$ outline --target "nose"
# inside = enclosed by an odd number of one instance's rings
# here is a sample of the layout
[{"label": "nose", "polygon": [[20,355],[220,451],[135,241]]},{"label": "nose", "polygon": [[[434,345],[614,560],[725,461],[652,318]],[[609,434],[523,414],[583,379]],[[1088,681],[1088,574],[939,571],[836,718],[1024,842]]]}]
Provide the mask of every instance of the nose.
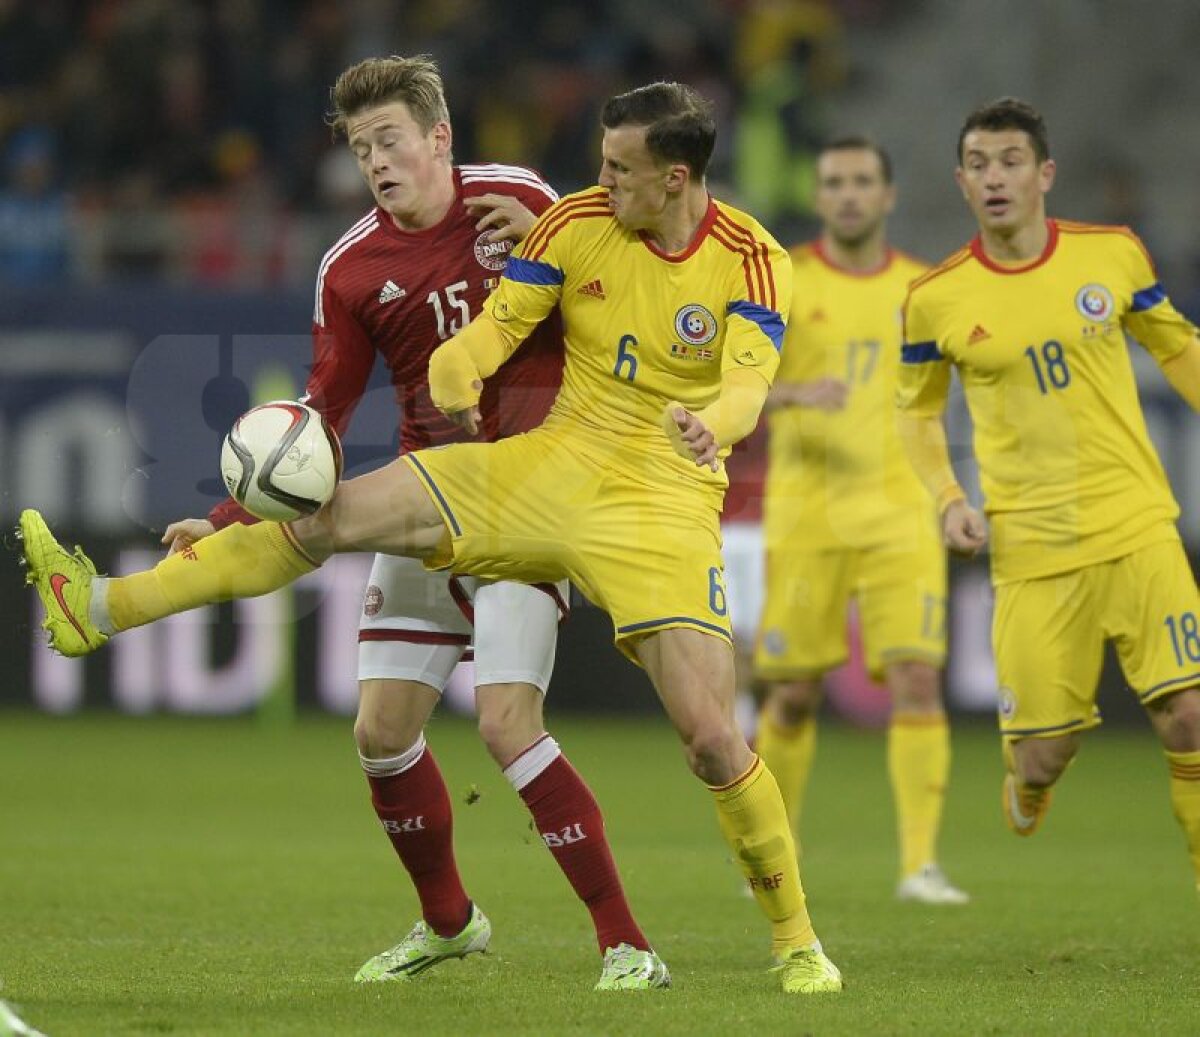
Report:
[{"label": "nose", "polygon": [[615,180],[604,165],[602,165],[598,179],[599,185],[606,188],[612,188],[615,184]]}]

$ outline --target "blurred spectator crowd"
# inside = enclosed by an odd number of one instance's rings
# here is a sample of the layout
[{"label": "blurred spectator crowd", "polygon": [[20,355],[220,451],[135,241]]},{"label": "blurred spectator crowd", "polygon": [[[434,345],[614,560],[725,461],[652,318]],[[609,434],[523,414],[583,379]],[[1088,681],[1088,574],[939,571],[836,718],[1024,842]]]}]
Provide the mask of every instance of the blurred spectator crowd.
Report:
[{"label": "blurred spectator crowd", "polygon": [[368,55],[432,53],[444,71],[458,161],[503,161],[535,166],[562,192],[593,183],[598,162],[598,107],[613,92],[654,79],[687,80],[715,102],[722,130],[712,176],[778,231],[801,230],[810,210],[812,151],[821,134],[821,97],[845,80],[844,24],[883,18],[894,5],[882,0],[227,0],[0,0],[0,282],[34,283],[52,279],[166,279],[247,288],[308,283],[323,249],[370,204],[349,153],[324,124],[331,83],[345,66]]}]

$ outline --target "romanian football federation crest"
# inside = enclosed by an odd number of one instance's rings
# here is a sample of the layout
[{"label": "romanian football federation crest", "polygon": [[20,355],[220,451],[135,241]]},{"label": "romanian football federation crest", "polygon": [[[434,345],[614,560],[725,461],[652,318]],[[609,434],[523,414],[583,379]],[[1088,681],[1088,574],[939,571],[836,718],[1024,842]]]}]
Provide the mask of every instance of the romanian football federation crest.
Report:
[{"label": "romanian football federation crest", "polygon": [[708,309],[698,304],[687,304],[677,312],[674,322],[675,331],[684,343],[693,346],[702,346],[712,341],[716,336],[718,328],[716,319]]},{"label": "romanian football federation crest", "polygon": [[1090,321],[1097,323],[1104,323],[1112,314],[1115,306],[1112,294],[1107,288],[1100,284],[1092,283],[1085,285],[1077,291],[1075,298],[1075,304],[1079,313]]}]

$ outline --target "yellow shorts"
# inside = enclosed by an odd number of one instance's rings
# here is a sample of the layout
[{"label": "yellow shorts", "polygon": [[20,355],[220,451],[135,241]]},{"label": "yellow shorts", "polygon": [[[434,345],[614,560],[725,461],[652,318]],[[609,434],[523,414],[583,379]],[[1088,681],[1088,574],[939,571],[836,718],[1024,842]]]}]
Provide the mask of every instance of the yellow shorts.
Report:
[{"label": "yellow shorts", "polygon": [[946,654],[946,557],[933,525],[915,548],[898,550],[887,544],[872,548],[807,551],[802,547],[767,550],[767,594],[755,652],[755,674],[763,680],[785,680],[819,676],[846,661],[848,654],[846,623],[849,601],[856,599],[864,637],[867,666],[873,678],[881,679],[888,662],[919,659],[941,667]]},{"label": "yellow shorts", "polygon": [[1184,551],[1172,527],[1172,539],[1152,544],[1123,557],[1052,577],[1003,584],[996,589],[993,641],[1000,689],[1000,729],[1005,738],[1049,737],[1096,726],[1101,720],[1095,701],[1105,640],[1112,639],[1126,680],[1142,704],[1200,683],[1200,597]]},{"label": "yellow shorts", "polygon": [[724,580],[718,511],[686,487],[653,486],[597,461],[582,444],[543,428],[498,442],[459,444],[414,452],[404,457],[442,514],[451,535],[451,553],[425,564],[485,578],[532,583],[570,579],[590,600],[607,611],[614,622],[617,647],[636,662],[633,646],[644,636],[666,628],[686,627],[712,634],[733,643]]}]

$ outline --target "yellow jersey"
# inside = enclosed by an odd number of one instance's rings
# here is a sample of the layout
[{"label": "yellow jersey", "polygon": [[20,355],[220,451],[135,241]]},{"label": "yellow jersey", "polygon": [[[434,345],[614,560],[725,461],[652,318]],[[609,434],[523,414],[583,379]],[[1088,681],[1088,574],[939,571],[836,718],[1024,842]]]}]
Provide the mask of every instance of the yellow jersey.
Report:
[{"label": "yellow jersey", "polygon": [[901,309],[910,283],[929,266],[892,249],[881,269],[862,274],[837,267],[825,254],[819,241],[793,249],[793,300],[777,380],[798,383],[828,377],[846,382],[849,390],[845,409],[831,412],[809,407],[784,407],[769,411],[768,471],[764,507],[764,532],[769,549],[790,545],[816,550],[846,547],[867,547],[900,540],[916,542],[915,522],[934,522],[929,498],[903,452],[895,429],[894,400],[900,363]]},{"label": "yellow jersey", "polygon": [[992,573],[995,584],[1044,577],[1123,556],[1155,542],[1179,537],[1174,525],[1179,511],[1145,426],[1124,333],[1128,332],[1162,364],[1181,352],[1197,331],[1169,302],[1143,245],[1129,229],[1049,220],[1047,245],[1038,259],[1020,266],[1001,266],[988,259],[978,238],[913,284],[905,308],[905,342],[897,405],[920,415],[942,414],[952,365],[958,369],[974,426],[975,448],[991,530]]},{"label": "yellow jersey", "polygon": [[785,252],[755,219],[712,198],[690,246],[681,253],[666,254],[643,234],[625,229],[613,216],[605,189],[593,189],[565,197],[548,209],[510,257],[498,286],[484,306],[495,320],[522,337],[559,305],[564,323],[565,363],[562,386],[544,426],[584,440],[579,448],[592,451],[625,476],[659,492],[673,485],[696,492],[719,511],[727,481],[725,471],[699,467],[675,453],[661,425],[664,406],[673,399],[694,412],[719,398],[722,371],[738,365],[757,370],[769,384],[775,375],[791,297],[791,267]]}]

